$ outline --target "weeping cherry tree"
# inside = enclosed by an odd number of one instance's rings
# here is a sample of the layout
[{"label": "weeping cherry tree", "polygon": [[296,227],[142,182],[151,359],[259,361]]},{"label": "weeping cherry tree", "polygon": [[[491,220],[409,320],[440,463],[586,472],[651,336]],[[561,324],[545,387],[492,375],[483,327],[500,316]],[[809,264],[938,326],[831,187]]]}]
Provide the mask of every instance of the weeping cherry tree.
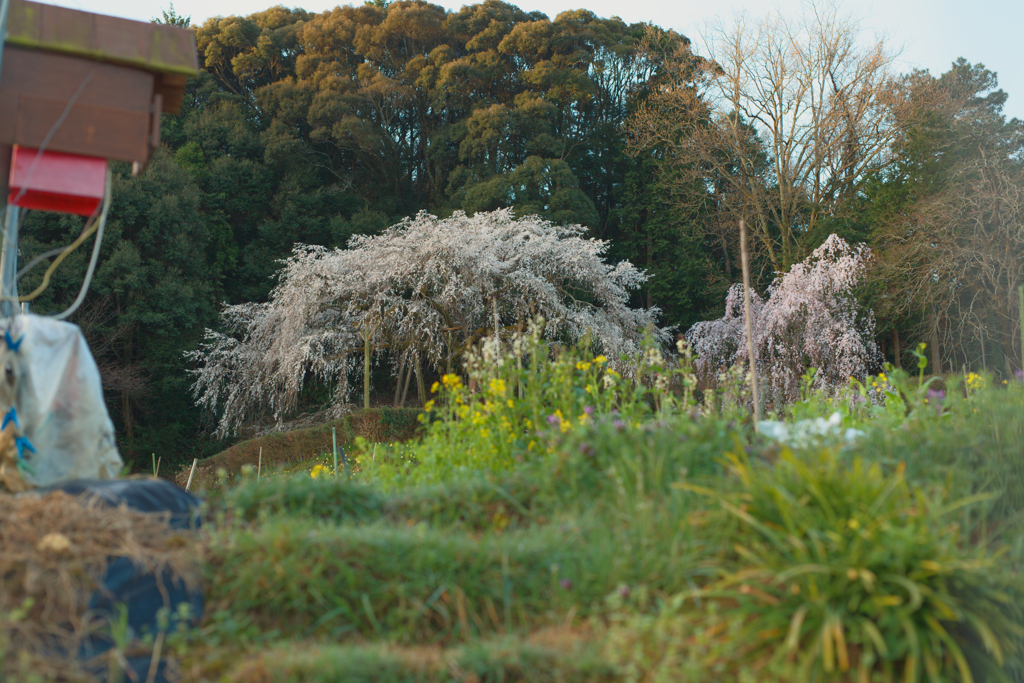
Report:
[{"label": "weeping cherry tree", "polygon": [[[872,253],[865,246],[851,247],[841,238],[833,234],[806,259],[775,278],[764,300],[752,291],[751,312],[758,380],[766,399],[778,403],[791,401],[798,397],[802,374],[809,368],[816,367],[815,384],[823,388],[835,388],[846,384],[851,377],[862,378],[882,361],[874,339],[875,320],[871,311],[862,309],[854,295],[854,289],[863,278]],[[698,357],[694,368],[705,384],[713,386],[718,373],[734,364],[747,364],[746,330],[744,321],[742,285],[735,285],[728,291],[725,317],[696,324],[685,335]]]},{"label": "weeping cherry tree", "polygon": [[221,331],[208,330],[203,344],[188,356],[199,365],[192,390],[198,405],[220,416],[217,434],[228,435],[243,423],[269,413],[277,421],[295,407],[300,389],[309,378],[335,382],[334,405],[342,408],[350,393],[349,379],[362,355],[364,406],[368,406],[371,356],[393,361],[408,355],[449,371],[483,336],[510,338],[538,315],[546,319],[544,337],[574,343],[586,337],[611,358],[639,353],[647,329],[660,342],[667,342],[668,332],[654,325],[659,310],[629,308],[629,292],[646,281],[646,275],[626,260],[612,266],[602,258],[608,243],[585,237],[586,228],[578,225],[559,226],[534,216],[517,219],[508,209],[468,216],[461,212],[443,220],[423,212],[377,235],[351,237],[347,250],[298,245],[284,264],[268,302],[226,306],[221,315]]}]

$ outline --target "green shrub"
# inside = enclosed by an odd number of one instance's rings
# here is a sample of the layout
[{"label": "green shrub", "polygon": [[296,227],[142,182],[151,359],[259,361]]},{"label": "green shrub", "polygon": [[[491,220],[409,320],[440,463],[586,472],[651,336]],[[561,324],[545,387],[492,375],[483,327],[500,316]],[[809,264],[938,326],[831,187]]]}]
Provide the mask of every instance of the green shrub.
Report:
[{"label": "green shrub", "polygon": [[929,493],[909,486],[900,469],[888,475],[877,465],[866,466],[859,458],[847,466],[829,450],[799,458],[786,451],[775,466],[752,467],[745,457],[730,456],[733,475],[712,488],[683,485],[709,498],[715,506],[705,514],[695,514],[690,521],[722,540],[713,562],[719,578],[693,595],[695,602],[728,637],[717,643],[718,656],[737,665],[792,663],[800,672],[800,680],[853,679],[960,681],[983,680],[1002,671],[1007,658],[1016,652],[1024,627],[1015,604],[1024,599],[1021,577],[1001,571],[994,552],[962,542],[952,513],[972,500],[949,501],[943,491]]},{"label": "green shrub", "polygon": [[278,475],[257,480],[251,477],[230,488],[210,502],[225,507],[244,519],[252,520],[262,516],[292,515],[341,522],[373,519],[381,515],[384,499],[382,495],[370,487],[327,475],[314,478],[302,473],[290,475]]}]

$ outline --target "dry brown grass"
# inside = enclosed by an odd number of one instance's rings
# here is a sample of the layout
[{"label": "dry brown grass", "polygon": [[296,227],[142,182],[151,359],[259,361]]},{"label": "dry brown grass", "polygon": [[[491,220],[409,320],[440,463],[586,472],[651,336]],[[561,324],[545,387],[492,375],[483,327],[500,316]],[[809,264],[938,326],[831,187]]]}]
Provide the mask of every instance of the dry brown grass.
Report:
[{"label": "dry brown grass", "polygon": [[[93,615],[86,614],[89,601],[112,557],[127,556],[150,571],[160,571],[165,567],[191,587],[198,585],[201,550],[196,535],[170,529],[165,514],[142,513],[57,491],[42,495],[29,493],[20,495],[0,494],[0,549],[0,679],[16,680],[25,667],[49,680],[90,680],[73,661],[56,656],[61,652],[76,652],[83,639],[105,625]],[[20,608],[26,609],[21,618],[11,619]]]}]

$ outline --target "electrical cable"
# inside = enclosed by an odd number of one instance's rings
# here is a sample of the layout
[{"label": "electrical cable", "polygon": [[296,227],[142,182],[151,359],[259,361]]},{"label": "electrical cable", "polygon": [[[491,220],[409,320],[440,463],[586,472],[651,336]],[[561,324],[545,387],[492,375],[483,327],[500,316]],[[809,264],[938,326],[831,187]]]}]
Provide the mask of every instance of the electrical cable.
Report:
[{"label": "electrical cable", "polygon": [[66,248],[65,246],[61,246],[43,253],[35,257],[25,266],[18,271],[16,275],[16,280],[19,281],[33,268],[39,263],[61,253]]},{"label": "electrical cable", "polygon": [[[68,246],[62,249],[59,255],[50,265],[45,272],[41,284],[30,294],[18,297],[19,302],[33,301],[48,287],[52,274],[68,255],[80,246],[94,232],[99,230],[83,287],[75,301],[69,309],[59,315],[57,319],[62,319],[78,308],[91,281],[98,255],[110,203],[112,181],[111,174],[108,168],[103,207],[98,220],[91,220],[78,238]],[[37,262],[35,260],[19,272],[23,273]]]},{"label": "electrical cable", "polygon": [[74,313],[79,307],[85,298],[94,274],[103,238],[104,230],[111,199],[112,181],[112,175],[108,166],[106,181],[106,187],[103,208],[98,221],[98,229],[90,262],[80,291],[74,302],[63,312],[54,316],[55,319],[62,320]]}]

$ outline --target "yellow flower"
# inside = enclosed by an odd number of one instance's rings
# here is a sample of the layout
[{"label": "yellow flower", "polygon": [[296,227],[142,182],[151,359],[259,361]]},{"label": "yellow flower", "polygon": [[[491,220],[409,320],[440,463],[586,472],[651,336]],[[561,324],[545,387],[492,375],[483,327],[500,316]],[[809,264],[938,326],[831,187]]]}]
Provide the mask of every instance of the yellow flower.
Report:
[{"label": "yellow flower", "polygon": [[461,386],[461,379],[458,375],[454,374],[446,374],[442,377],[441,382],[444,386],[449,387],[453,389]]},{"label": "yellow flower", "polygon": [[576,368],[581,371],[586,371],[591,367],[591,363],[584,361],[578,361],[576,364]]},{"label": "yellow flower", "polygon": [[435,381],[432,385],[430,389],[431,393],[436,393],[441,385],[439,383]]},{"label": "yellow flower", "polygon": [[424,408],[425,412],[430,412],[434,406],[435,402],[434,400],[430,400],[425,403]]},{"label": "yellow flower", "polygon": [[506,386],[504,380],[498,378],[490,380],[489,389],[491,394],[497,396],[503,396],[506,392]]},{"label": "yellow flower", "polygon": [[513,408],[514,408],[514,403],[512,399],[508,399],[507,401],[507,405],[510,409]]},{"label": "yellow flower", "polygon": [[310,472],[310,477],[314,479],[326,474],[330,471],[329,468],[322,464],[318,464],[314,466]]},{"label": "yellow flower", "polygon": [[600,355],[593,359],[593,363],[600,365],[607,363],[607,359],[604,355]]}]

